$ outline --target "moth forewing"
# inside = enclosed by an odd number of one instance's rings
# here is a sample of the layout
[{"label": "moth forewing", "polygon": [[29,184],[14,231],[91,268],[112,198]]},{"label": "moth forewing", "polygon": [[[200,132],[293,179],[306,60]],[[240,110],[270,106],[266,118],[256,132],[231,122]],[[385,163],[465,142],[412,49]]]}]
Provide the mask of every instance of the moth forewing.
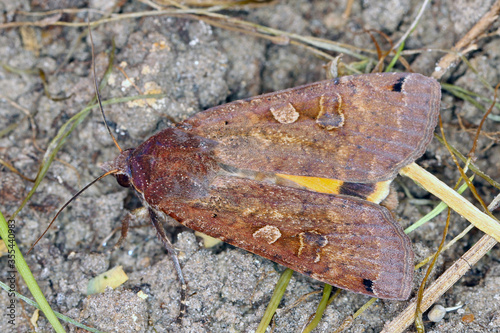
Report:
[{"label": "moth forewing", "polygon": [[[177,202],[177,219],[187,226],[279,263],[294,270],[324,282],[362,294],[389,299],[405,299],[409,297],[413,275],[413,254],[410,241],[395,222],[391,213],[381,206],[348,196],[336,196],[232,177],[218,177],[212,181],[208,196],[193,201]],[[166,200],[159,205],[163,211],[169,211],[172,201]]]},{"label": "moth forewing", "polygon": [[[436,125],[440,102],[440,86],[436,80],[415,73],[381,73],[342,77],[337,79],[322,81],[278,92],[271,93],[215,107],[200,113],[177,125],[189,132],[219,142],[214,151],[221,162],[240,168],[266,172],[337,179],[348,182],[370,183],[394,179],[401,167],[412,162],[423,154]],[[271,111],[284,105],[292,107],[299,115],[293,123],[281,123]],[[325,113],[343,115],[344,119],[342,126],[328,130],[317,120]]]}]

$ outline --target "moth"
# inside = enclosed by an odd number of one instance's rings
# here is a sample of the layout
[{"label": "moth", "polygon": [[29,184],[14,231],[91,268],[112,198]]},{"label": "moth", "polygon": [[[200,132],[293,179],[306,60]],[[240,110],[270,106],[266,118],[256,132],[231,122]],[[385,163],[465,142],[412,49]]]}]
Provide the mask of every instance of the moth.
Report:
[{"label": "moth", "polygon": [[[401,168],[413,162],[424,153],[435,128],[439,111],[441,92],[437,81],[419,74],[407,73],[381,73],[341,77],[233,102],[206,110],[152,136],[136,148],[122,151],[116,159],[103,165],[105,170],[113,173],[120,185],[133,188],[148,211],[158,235],[169,251],[173,252],[160,221],[169,216],[185,226],[261,256],[328,284],[360,294],[391,300],[406,300],[410,295],[413,279],[413,253],[410,241],[390,211],[379,204],[389,194],[389,185]],[[321,193],[310,189],[326,181],[336,185],[330,193]],[[186,288],[178,262],[175,263],[185,292]]]}]

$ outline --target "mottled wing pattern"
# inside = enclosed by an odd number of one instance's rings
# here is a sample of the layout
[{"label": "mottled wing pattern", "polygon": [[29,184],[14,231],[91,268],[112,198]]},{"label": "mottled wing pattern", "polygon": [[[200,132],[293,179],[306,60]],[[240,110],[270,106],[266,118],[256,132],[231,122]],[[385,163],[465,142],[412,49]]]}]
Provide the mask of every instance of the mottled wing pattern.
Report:
[{"label": "mottled wing pattern", "polygon": [[440,104],[440,86],[436,80],[418,74],[404,73],[384,73],[342,77],[338,79],[313,83],[304,86],[264,95],[215,107],[200,113],[180,123],[179,127],[191,133],[217,141],[219,145],[215,149],[216,157],[224,163],[242,169],[285,174],[331,178],[349,182],[369,183],[392,179],[402,167],[412,162],[423,154],[435,128]]},{"label": "mottled wing pattern", "polygon": [[389,299],[407,299],[411,290],[413,275],[413,254],[410,241],[394,220],[390,212],[381,206],[357,198],[318,193],[229,176],[218,176],[212,182],[207,192],[197,198],[187,198],[171,197],[162,180],[152,184],[144,192],[144,199],[157,211],[171,216],[184,225],[241,248],[270,259],[294,270],[330,284],[362,294]]}]

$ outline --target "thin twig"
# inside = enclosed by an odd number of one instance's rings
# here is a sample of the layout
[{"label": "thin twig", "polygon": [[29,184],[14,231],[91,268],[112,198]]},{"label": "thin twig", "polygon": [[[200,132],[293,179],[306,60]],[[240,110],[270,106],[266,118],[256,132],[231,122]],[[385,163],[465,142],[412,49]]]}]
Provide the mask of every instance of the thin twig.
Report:
[{"label": "thin twig", "polygon": [[[449,268],[433,283],[427,288],[423,297],[421,305],[422,311],[425,311],[445,293],[450,288],[475,264],[497,244],[497,241],[489,235],[484,235],[477,243]],[[403,332],[413,321],[416,308],[416,301],[414,298],[407,307],[400,315],[384,326],[383,333],[394,333]]]},{"label": "thin twig", "polygon": [[[466,49],[470,47],[474,40],[484,33],[487,28],[495,21],[496,21],[500,12],[500,0],[497,0],[491,7],[489,11],[469,30],[467,34],[458,41],[453,48],[453,50],[464,55],[467,51]],[[438,63],[432,76],[433,77],[439,80],[449,68],[453,67],[460,58],[456,53],[449,53],[442,57]]]}]

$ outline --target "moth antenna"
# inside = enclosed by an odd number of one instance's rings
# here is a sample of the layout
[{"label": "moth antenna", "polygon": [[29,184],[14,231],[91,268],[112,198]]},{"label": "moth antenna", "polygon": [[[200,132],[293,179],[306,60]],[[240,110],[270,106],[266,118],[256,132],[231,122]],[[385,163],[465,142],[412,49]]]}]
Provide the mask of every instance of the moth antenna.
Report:
[{"label": "moth antenna", "polygon": [[108,132],[112,139],[114,143],[121,153],[123,151],[122,149],[119,145],[117,141],[109,127],[107,123],[107,120],[104,113],[100,94],[98,87],[95,68],[95,58],[93,40],[91,31],[90,22],[89,18],[87,16],[87,21],[89,34],[91,43],[92,65],[91,65],[94,84],[94,85],[96,96],[99,106],[103,120]]},{"label": "moth antenna", "polygon": [[117,173],[119,171],[117,168],[116,170],[112,170],[102,175],[95,179],[78,192],[69,200],[63,205],[51,221],[48,226],[42,234],[42,235],[38,237],[38,238],[29,249],[26,254],[29,254],[37,243],[41,240],[55,221],[56,219],[63,210],[76,198],[84,191],[94,184],[95,183],[105,177],[111,174]]}]

